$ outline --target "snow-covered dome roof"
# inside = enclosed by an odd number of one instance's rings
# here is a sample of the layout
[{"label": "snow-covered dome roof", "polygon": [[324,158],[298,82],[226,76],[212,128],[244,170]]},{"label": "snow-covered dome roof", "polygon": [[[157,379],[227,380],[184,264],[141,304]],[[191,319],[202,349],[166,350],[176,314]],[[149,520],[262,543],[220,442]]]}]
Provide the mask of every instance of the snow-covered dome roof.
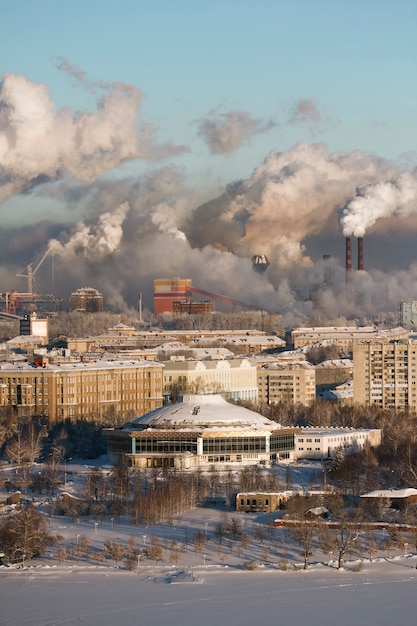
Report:
[{"label": "snow-covered dome roof", "polygon": [[230,427],[239,428],[249,428],[269,431],[278,429],[279,425],[256,412],[227,402],[218,394],[208,395],[194,394],[180,396],[177,402],[157,409],[125,425],[122,430],[142,430],[148,428],[167,429],[193,429]]}]

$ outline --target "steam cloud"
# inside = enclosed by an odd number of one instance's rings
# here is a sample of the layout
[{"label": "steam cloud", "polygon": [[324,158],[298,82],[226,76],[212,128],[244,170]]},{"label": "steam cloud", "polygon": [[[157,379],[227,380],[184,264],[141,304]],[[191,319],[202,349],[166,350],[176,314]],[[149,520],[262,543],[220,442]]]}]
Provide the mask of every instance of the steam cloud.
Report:
[{"label": "steam cloud", "polygon": [[199,126],[199,134],[208,145],[212,154],[221,154],[234,152],[253,137],[254,135],[265,132],[276,125],[271,121],[265,123],[260,120],[253,117],[247,112],[241,111],[230,111],[226,113],[212,112],[206,118],[200,121]]},{"label": "steam cloud", "polygon": [[[416,172],[401,171],[396,165],[362,152],[329,152],[324,144],[299,143],[287,151],[271,151],[246,180],[232,182],[220,195],[199,206],[192,191],[185,186],[183,170],[173,165],[159,166],[136,178],[99,177],[125,162],[137,158],[153,160],[178,153],[188,148],[155,143],[155,129],[139,120],[142,93],[135,87],[119,84],[93,87],[105,91],[96,110],[73,113],[66,109],[56,112],[45,85],[30,82],[24,77],[5,74],[0,86],[0,200],[26,192],[34,198],[48,198],[69,208],[65,221],[34,223],[32,228],[0,229],[0,274],[4,291],[14,289],[17,270],[40,255],[41,248],[53,251],[59,284],[50,289],[63,297],[87,282],[104,294],[106,307],[128,310],[136,305],[138,291],[143,293],[145,305],[152,309],[152,287],[154,278],[176,276],[192,278],[194,286],[281,313],[293,325],[323,313],[331,317],[343,315],[350,319],[397,308],[397,302],[412,294],[417,277],[417,265],[388,273],[372,268],[353,276],[348,288],[344,278],[344,266],[335,255],[330,262],[331,284],[323,285],[324,265],[322,254],[340,238],[340,255],[343,259],[343,235],[361,236],[377,223],[390,227],[386,218],[412,219],[416,212]],[[211,115],[200,122],[199,132],[214,154],[230,153],[268,126],[248,113],[233,112]],[[262,276],[253,271],[250,258],[257,253],[267,254],[271,265]],[[306,104],[298,107],[298,115],[315,122],[320,113]],[[62,67],[83,84],[88,80],[82,72],[62,62]]]},{"label": "steam cloud", "polygon": [[56,239],[49,240],[49,248],[51,252],[65,258],[75,257],[80,254],[87,258],[98,260],[103,257],[113,254],[117,252],[121,243],[123,235],[123,231],[122,226],[129,208],[128,203],[124,203],[113,212],[107,212],[100,215],[97,226],[88,226],[82,222],[78,223],[74,231],[65,244]]},{"label": "steam cloud", "polygon": [[318,103],[311,99],[300,99],[293,105],[291,114],[289,122],[292,124],[296,124],[306,122],[312,122],[318,124],[321,120],[321,114]]},{"label": "steam cloud", "polygon": [[72,113],[67,109],[56,112],[45,85],[31,82],[24,76],[4,74],[0,86],[0,202],[12,195],[20,193],[48,180],[52,180],[65,175],[73,179],[88,182],[116,168],[123,163],[138,158],[153,158],[158,160],[164,156],[181,152],[184,148],[169,145],[156,146],[154,142],[154,130],[148,125],[139,126],[138,119],[142,96],[140,90],[130,85],[120,83],[112,85],[99,102],[97,111]]}]

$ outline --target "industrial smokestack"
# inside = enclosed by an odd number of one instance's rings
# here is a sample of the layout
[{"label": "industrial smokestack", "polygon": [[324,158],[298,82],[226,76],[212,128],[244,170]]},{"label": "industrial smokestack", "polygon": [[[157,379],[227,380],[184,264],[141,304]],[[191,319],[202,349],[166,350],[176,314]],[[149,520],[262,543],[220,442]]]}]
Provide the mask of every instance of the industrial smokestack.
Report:
[{"label": "industrial smokestack", "polygon": [[141,324],[142,322],[142,292],[139,292],[138,303],[139,321]]},{"label": "industrial smokestack", "polygon": [[324,268],[324,285],[326,286],[330,286],[332,281],[331,276],[331,268],[330,263],[331,259],[331,255],[327,254],[323,254]]},{"label": "industrial smokestack", "polygon": [[346,237],[346,277],[347,279],[348,275],[352,268],[351,249],[351,241],[350,237]]},{"label": "industrial smokestack", "polygon": [[364,270],[364,266],[363,249],[363,239],[362,237],[358,237],[358,270]]}]

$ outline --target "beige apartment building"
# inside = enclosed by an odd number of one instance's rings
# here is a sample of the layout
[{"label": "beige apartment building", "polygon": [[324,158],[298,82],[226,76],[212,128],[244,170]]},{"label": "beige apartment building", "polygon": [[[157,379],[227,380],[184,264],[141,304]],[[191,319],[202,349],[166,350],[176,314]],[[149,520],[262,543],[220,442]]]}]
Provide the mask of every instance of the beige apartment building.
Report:
[{"label": "beige apartment building", "polygon": [[225,399],[234,400],[249,400],[254,402],[258,401],[257,369],[256,365],[246,358],[235,358],[237,359],[213,360],[172,360],[163,362],[164,367],[163,378],[163,392],[165,400],[169,398],[174,387],[178,392],[191,393],[220,393]]},{"label": "beige apartment building", "polygon": [[258,368],[258,397],[260,403],[275,404],[282,402],[294,404],[302,404],[308,406],[315,400],[316,394],[316,371],[312,364],[305,362],[280,363],[276,363],[266,364]]},{"label": "beige apartment building", "polygon": [[100,421],[109,416],[116,415],[121,417],[142,415],[162,406],[162,364],[145,361],[111,361],[52,363],[45,357],[40,357],[33,363],[23,363],[16,365],[9,363],[0,363],[0,407],[11,407],[22,415],[43,417],[49,423],[67,419],[74,420],[83,419]]},{"label": "beige apartment building", "polygon": [[417,410],[417,341],[413,340],[388,342],[375,341],[358,343],[354,346],[353,355],[353,376],[354,402],[358,404],[376,405],[383,409],[412,410]]},{"label": "beige apartment building", "polygon": [[290,331],[289,339],[288,341],[294,349],[310,346],[323,341],[331,342],[346,351],[351,351],[354,344],[358,341],[387,341],[403,339],[408,339],[410,333],[401,327],[389,329],[381,329],[373,326],[365,327],[331,327],[324,327],[300,328]]}]

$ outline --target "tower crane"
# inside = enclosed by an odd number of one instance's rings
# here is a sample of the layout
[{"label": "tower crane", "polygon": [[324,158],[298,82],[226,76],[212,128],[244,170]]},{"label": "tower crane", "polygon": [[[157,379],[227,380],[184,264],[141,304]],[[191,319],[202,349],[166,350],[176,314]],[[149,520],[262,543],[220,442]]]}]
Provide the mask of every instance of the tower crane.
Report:
[{"label": "tower crane", "polygon": [[28,288],[27,290],[29,294],[34,294],[34,278],[37,272],[45,260],[51,252],[51,248],[47,248],[45,252],[38,263],[36,264],[35,268],[32,268],[32,263],[27,265],[27,274],[18,273],[16,276],[18,277],[27,278],[27,282]]}]

